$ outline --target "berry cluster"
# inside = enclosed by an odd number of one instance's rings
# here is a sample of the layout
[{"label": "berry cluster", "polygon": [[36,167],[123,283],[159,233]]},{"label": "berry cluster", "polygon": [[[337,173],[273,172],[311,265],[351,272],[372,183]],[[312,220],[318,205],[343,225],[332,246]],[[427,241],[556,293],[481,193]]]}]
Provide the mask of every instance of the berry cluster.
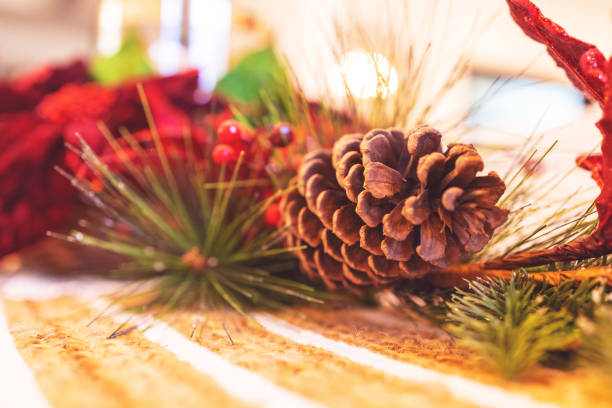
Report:
[{"label": "berry cluster", "polygon": [[[280,122],[270,128],[254,129],[234,119],[223,121],[217,130],[217,142],[212,151],[212,159],[215,164],[220,165],[232,166],[236,164],[240,154],[244,151],[243,166],[244,170],[241,169],[241,178],[256,178],[266,176],[274,167],[271,163],[274,149],[284,148],[290,145],[294,139],[294,131],[288,123]],[[274,202],[268,207],[264,216],[264,221],[271,226],[277,226],[281,221],[278,202]],[[271,191],[264,191],[264,197],[271,195]]]},{"label": "berry cluster", "polygon": [[[242,123],[232,119],[223,122],[217,129],[217,137],[218,143],[213,149],[212,154],[212,158],[215,163],[220,165],[224,164],[228,165],[234,163],[238,158],[241,151],[245,151],[247,162],[255,153],[266,153],[265,156],[269,158],[270,148],[280,148],[288,146],[294,140],[294,134],[290,125],[284,122],[278,123],[265,135],[266,132],[261,130],[255,130]],[[265,141],[261,139],[262,134],[266,136]]]}]

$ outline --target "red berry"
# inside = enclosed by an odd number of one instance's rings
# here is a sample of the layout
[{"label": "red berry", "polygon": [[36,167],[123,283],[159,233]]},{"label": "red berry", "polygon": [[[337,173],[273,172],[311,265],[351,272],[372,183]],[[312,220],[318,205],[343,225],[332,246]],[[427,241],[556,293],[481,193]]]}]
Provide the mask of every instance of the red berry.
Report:
[{"label": "red berry", "polygon": [[266,210],[264,216],[264,220],[267,225],[274,226],[274,227],[278,226],[281,221],[281,215],[278,203],[272,203]]},{"label": "red berry", "polygon": [[236,152],[233,147],[226,144],[220,144],[215,146],[212,152],[212,157],[213,161],[217,164],[227,164],[236,160],[237,156]]},{"label": "red berry", "polygon": [[254,131],[250,128],[245,125],[241,124],[242,130],[241,135],[240,133],[241,140],[243,143],[250,144],[255,140],[256,136]]},{"label": "red berry", "polygon": [[232,144],[238,143],[241,139],[241,133],[242,131],[240,123],[234,120],[226,120],[218,127],[217,132],[218,139],[220,143],[228,144]]},{"label": "red berry", "polygon": [[269,139],[272,145],[278,147],[284,147],[288,145],[293,141],[294,137],[293,129],[288,123],[284,122],[279,123],[275,124],[269,136]]},{"label": "red berry", "polygon": [[234,120],[226,120],[221,124],[217,130],[218,140],[222,143],[232,145],[236,145],[242,143],[250,144],[255,138],[254,132],[247,126]]}]

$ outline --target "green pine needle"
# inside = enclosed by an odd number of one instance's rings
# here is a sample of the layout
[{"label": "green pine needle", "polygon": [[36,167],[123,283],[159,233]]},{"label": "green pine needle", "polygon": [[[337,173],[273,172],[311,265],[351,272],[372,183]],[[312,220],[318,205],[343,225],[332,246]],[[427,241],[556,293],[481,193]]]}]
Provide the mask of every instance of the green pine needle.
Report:
[{"label": "green pine needle", "polygon": [[[154,143],[154,157],[148,156],[127,131],[123,136],[138,156],[138,166],[127,157],[109,132],[101,128],[120,157],[125,157],[125,173],[110,169],[82,139],[78,148],[71,146],[105,185],[101,192],[92,191],[88,184],[59,169],[94,205],[97,211],[91,219],[80,222],[81,229],[72,231],[69,235],[48,234],[72,242],[98,247],[125,256],[125,262],[114,272],[113,277],[151,281],[152,287],[144,303],[136,305],[140,310],[155,308],[161,313],[174,308],[197,306],[208,307],[229,306],[243,314],[246,306],[268,306],[297,301],[320,304],[330,296],[294,279],[299,264],[291,252],[301,248],[284,248],[281,244],[282,232],[264,225],[262,214],[285,190],[265,200],[261,199],[261,187],[265,180],[238,180],[242,155],[233,169],[220,168],[217,175],[205,173],[216,167],[207,159],[195,160],[189,134],[184,139],[188,159],[177,159],[165,152],[143,91],[139,86]],[[161,170],[154,166],[152,162],[161,163]]]},{"label": "green pine needle", "polygon": [[553,362],[556,353],[571,352],[578,346],[582,332],[576,324],[577,316],[592,316],[596,306],[593,294],[595,290],[603,290],[603,286],[597,281],[589,280],[579,283],[569,280],[555,286],[538,284],[523,273],[515,273],[510,280],[494,279],[470,282],[468,291],[457,289],[448,303],[449,308],[447,330],[459,339],[459,343],[469,348],[482,357],[485,362],[508,378],[516,378],[539,363]]}]

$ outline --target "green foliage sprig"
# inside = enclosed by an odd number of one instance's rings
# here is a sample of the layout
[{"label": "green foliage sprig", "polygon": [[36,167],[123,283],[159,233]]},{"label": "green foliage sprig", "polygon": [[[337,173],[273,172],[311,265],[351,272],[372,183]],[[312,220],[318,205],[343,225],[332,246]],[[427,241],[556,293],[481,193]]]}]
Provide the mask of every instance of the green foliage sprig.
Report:
[{"label": "green foliage sprig", "polygon": [[585,334],[582,347],[580,348],[579,353],[583,363],[589,366],[600,370],[609,376],[610,381],[612,382],[612,306],[606,305],[597,309],[594,314],[593,319],[589,320],[585,319],[579,319],[578,324]]},{"label": "green foliage sprig", "polygon": [[580,343],[582,332],[576,323],[578,316],[592,317],[596,307],[593,295],[594,290],[604,290],[598,281],[588,280],[579,283],[569,280],[555,286],[538,284],[523,273],[515,273],[510,280],[492,279],[469,282],[469,290],[457,289],[448,303],[449,308],[447,330],[459,339],[460,343],[472,350],[507,378],[515,378],[539,363],[551,362],[556,353],[575,350]]},{"label": "green foliage sprig", "polygon": [[94,216],[80,222],[81,229],[72,231],[69,235],[49,234],[68,241],[96,247],[122,255],[126,261],[113,273],[114,277],[143,280],[151,284],[145,300],[135,305],[141,310],[155,308],[162,312],[177,307],[201,306],[205,307],[230,306],[243,314],[247,305],[281,308],[286,302],[299,301],[322,303],[328,295],[292,278],[299,267],[291,252],[298,248],[286,248],[281,244],[284,230],[265,226],[263,220],[264,211],[285,191],[280,191],[265,200],[261,198],[261,188],[270,185],[271,180],[239,178],[242,160],[242,154],[233,169],[215,165],[209,157],[196,157],[193,140],[186,134],[184,138],[185,157],[174,157],[166,151],[155,126],[144,91],[139,87],[155,148],[145,152],[127,131],[123,136],[136,153],[136,158],[132,161],[108,132],[103,132],[119,157],[123,157],[125,168],[120,171],[112,170],[82,139],[79,147],[70,146],[105,186],[101,191],[93,191],[87,183],[59,169],[95,206]]}]

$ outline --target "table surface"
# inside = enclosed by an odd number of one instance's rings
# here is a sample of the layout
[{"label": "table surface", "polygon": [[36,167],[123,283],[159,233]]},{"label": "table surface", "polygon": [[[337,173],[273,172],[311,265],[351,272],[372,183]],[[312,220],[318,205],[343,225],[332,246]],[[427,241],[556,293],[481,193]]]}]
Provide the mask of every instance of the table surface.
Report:
[{"label": "table surface", "polygon": [[338,310],[292,309],[278,314],[252,313],[248,319],[233,312],[175,311],[156,318],[145,315],[128,315],[110,304],[110,295],[119,288],[109,281],[45,277],[38,275],[18,274],[1,282],[0,335],[0,407],[206,407],[210,406],[321,407],[469,406],[498,407],[610,406],[612,399],[597,374],[582,370],[571,372],[539,368],[519,382],[504,381],[486,369],[478,359],[459,347],[442,331],[417,318],[396,311],[356,308]]}]

